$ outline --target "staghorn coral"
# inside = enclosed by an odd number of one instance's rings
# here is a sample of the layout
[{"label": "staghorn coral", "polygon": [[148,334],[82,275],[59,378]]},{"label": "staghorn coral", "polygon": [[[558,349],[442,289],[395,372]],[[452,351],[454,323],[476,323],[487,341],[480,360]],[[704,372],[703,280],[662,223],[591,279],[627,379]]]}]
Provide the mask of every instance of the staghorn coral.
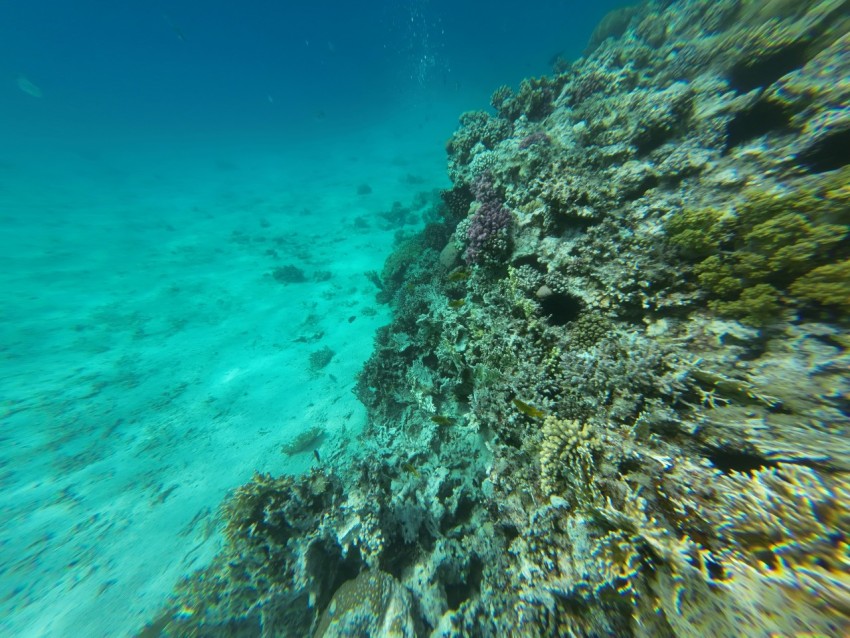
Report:
[{"label": "staghorn coral", "polygon": [[499,87],[493,94],[491,98],[491,104],[496,110],[501,118],[510,121],[514,121],[523,116],[531,121],[540,120],[550,113],[553,108],[553,101],[560,91],[563,81],[559,75],[553,78],[545,77],[524,79],[520,84],[519,90],[516,94],[507,86]]}]

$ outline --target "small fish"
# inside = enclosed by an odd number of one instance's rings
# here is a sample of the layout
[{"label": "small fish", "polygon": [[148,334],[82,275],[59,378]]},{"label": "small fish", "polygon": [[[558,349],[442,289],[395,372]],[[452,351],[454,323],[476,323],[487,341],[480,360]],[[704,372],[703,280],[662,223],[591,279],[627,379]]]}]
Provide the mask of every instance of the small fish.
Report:
[{"label": "small fish", "polygon": [[17,85],[20,90],[29,95],[35,98],[43,98],[43,93],[41,89],[24,76],[19,76],[17,79]]},{"label": "small fish", "polygon": [[321,458],[319,453],[317,449],[315,449],[314,448],[313,453],[316,459],[320,464],[321,462]]},{"label": "small fish", "polygon": [[449,282],[455,282],[464,281],[468,279],[470,275],[469,271],[464,269],[459,269],[461,270],[456,270],[449,274],[447,278]]},{"label": "small fish", "polygon": [[546,413],[539,409],[529,404],[524,402],[519,399],[514,399],[513,402],[517,409],[523,414],[530,417],[535,418],[541,418],[547,415]]},{"label": "small fish", "polygon": [[448,304],[452,309],[458,309],[464,306],[465,304],[465,299],[458,299],[454,300],[450,300]]},{"label": "small fish", "polygon": [[186,42],[186,39],[184,34],[177,24],[171,19],[169,15],[163,13],[163,17],[179,41]]},{"label": "small fish", "polygon": [[430,420],[438,425],[442,426],[446,426],[450,425],[454,423],[454,419],[445,416],[439,415],[430,415]]},{"label": "small fish", "polygon": [[415,478],[419,478],[420,475],[417,469],[410,462],[406,462],[402,464],[401,468],[415,477]]},{"label": "small fish", "polygon": [[351,323],[356,320],[356,316],[353,315],[348,318],[348,322]]}]

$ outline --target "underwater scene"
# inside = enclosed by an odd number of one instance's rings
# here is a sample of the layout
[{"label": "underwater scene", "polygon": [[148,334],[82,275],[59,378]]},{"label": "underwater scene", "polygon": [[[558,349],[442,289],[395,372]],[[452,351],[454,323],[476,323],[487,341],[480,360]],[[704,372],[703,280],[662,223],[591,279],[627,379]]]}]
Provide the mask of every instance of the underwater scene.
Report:
[{"label": "underwater scene", "polygon": [[747,638],[850,637],[850,0],[648,0],[637,2],[391,0],[299,3],[166,0],[162,3],[37,0],[0,4],[0,636],[12,638],[270,638],[393,637]]}]

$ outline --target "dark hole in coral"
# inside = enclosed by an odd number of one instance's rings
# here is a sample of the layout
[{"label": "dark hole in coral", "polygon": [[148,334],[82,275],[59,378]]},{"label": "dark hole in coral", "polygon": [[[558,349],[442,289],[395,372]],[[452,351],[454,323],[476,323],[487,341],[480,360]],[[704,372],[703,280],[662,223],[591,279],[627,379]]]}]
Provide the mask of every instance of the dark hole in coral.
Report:
[{"label": "dark hole in coral", "polygon": [[417,541],[420,547],[423,551],[430,552],[434,550],[436,538],[428,525],[422,525],[419,530]]},{"label": "dark hole in coral", "polygon": [[635,200],[643,196],[648,191],[657,187],[660,183],[660,179],[654,175],[648,175],[638,184],[632,189],[624,192],[623,195],[626,200],[631,201]]},{"label": "dark hole in coral", "polygon": [[558,326],[562,326],[577,319],[583,309],[583,305],[580,299],[568,294],[555,293],[542,300],[541,305],[543,314],[547,316],[551,325]]},{"label": "dark hole in coral", "polygon": [[850,129],[845,129],[826,136],[816,144],[798,156],[799,161],[811,171],[815,173],[821,173],[838,169],[850,163]]},{"label": "dark hole in coral", "polygon": [[635,145],[638,155],[645,155],[655,150],[660,147],[673,137],[674,132],[665,126],[656,126],[648,128],[639,135],[635,141]]},{"label": "dark hole in coral", "polygon": [[470,561],[469,569],[464,581],[444,585],[448,607],[453,610],[457,610],[462,603],[479,592],[483,571],[483,563],[477,556],[473,556]]},{"label": "dark hole in coral", "polygon": [[546,267],[538,260],[536,255],[526,255],[513,260],[512,265],[516,267],[527,265],[542,273],[546,273]]},{"label": "dark hole in coral", "polygon": [[510,543],[519,536],[519,530],[515,526],[508,524],[502,526],[502,530],[506,539]]},{"label": "dark hole in coral", "polygon": [[704,564],[708,572],[710,577],[714,580],[724,580],[726,576],[725,571],[722,566],[718,563],[714,561],[710,560],[705,560]]},{"label": "dark hole in coral", "polygon": [[747,57],[731,68],[729,75],[729,82],[732,89],[739,93],[746,93],[758,87],[767,87],[786,74],[803,66],[806,61],[806,51],[808,44],[804,41],[798,41],[777,50],[769,55],[754,59]]},{"label": "dark hole in coral", "polygon": [[518,428],[512,428],[506,427],[500,429],[499,433],[502,443],[511,447],[518,449],[522,449],[523,441]]},{"label": "dark hole in coral", "polygon": [[618,464],[618,472],[621,476],[626,475],[641,469],[641,463],[636,459],[629,458],[621,460]]},{"label": "dark hole in coral", "polygon": [[475,502],[463,494],[459,500],[457,507],[454,512],[445,516],[441,522],[441,533],[447,535],[449,531],[458,526],[469,522],[475,509]]},{"label": "dark hole in coral", "polygon": [[775,570],[779,565],[776,557],[773,552],[767,549],[762,549],[754,552],[754,556],[760,561],[766,565],[770,570]]},{"label": "dark hole in coral", "polygon": [[460,376],[460,383],[454,387],[454,393],[459,401],[464,402],[470,398],[474,390],[474,384],[471,369],[465,368]]},{"label": "dark hole in coral", "polygon": [[457,485],[456,481],[446,481],[441,484],[438,490],[437,495],[439,500],[444,500],[452,494],[454,490]]},{"label": "dark hole in coral", "polygon": [[343,583],[356,577],[364,566],[358,550],[350,552],[343,559],[341,548],[337,547],[328,548],[317,543],[312,543],[307,550],[307,563],[319,593],[317,600],[317,609],[323,609],[329,603],[334,593]]},{"label": "dark hole in coral", "polygon": [[547,235],[551,236],[560,237],[573,236],[587,232],[587,230],[600,220],[592,218],[579,218],[571,214],[567,211],[556,211],[559,213],[553,216],[551,226],[546,231]]},{"label": "dark hole in coral", "polygon": [[749,109],[737,113],[727,126],[726,151],[772,131],[781,131],[787,129],[790,123],[790,113],[779,105],[766,100],[760,100]]},{"label": "dark hole in coral", "polygon": [[[380,561],[380,569],[400,579],[421,557],[419,553],[411,550],[411,545],[406,543],[398,531],[385,535],[384,542],[384,549]],[[424,538],[429,535],[422,529],[428,526],[421,526],[418,541],[424,541],[421,547],[422,551],[432,551],[434,546],[433,538]]]},{"label": "dark hole in coral", "polygon": [[775,467],[777,464],[756,454],[725,448],[716,448],[711,450],[707,457],[714,467],[724,473],[728,473],[732,471],[741,472],[750,472],[768,467]]}]

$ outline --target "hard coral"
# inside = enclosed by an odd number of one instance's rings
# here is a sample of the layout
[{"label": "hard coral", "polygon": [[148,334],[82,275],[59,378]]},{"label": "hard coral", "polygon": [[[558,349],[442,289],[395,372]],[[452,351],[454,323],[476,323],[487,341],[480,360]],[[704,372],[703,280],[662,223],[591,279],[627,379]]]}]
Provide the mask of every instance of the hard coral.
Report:
[{"label": "hard coral", "polygon": [[505,254],[508,248],[509,235],[512,219],[511,214],[503,204],[496,190],[491,173],[483,173],[478,177],[473,185],[473,191],[480,206],[471,219],[467,232],[468,245],[464,257],[468,263],[479,263],[496,260]]},{"label": "hard coral", "polygon": [[354,579],[343,583],[336,592],[321,618],[313,638],[343,638],[353,636],[383,636],[395,638],[414,638],[416,634],[411,614],[412,603],[409,592],[392,576],[378,570],[363,572]]},{"label": "hard coral", "polygon": [[846,258],[849,252],[842,241],[850,232],[846,212],[850,197],[841,183],[850,173],[849,168],[781,194],[751,189],[744,193],[744,199],[732,210],[720,210],[712,208],[686,209],[668,220],[666,227],[671,243],[678,247],[686,258],[696,262],[694,272],[701,288],[708,294],[710,308],[722,315],[738,318],[754,326],[763,326],[773,321],[784,306],[795,302],[795,298],[844,307],[848,306]]}]

